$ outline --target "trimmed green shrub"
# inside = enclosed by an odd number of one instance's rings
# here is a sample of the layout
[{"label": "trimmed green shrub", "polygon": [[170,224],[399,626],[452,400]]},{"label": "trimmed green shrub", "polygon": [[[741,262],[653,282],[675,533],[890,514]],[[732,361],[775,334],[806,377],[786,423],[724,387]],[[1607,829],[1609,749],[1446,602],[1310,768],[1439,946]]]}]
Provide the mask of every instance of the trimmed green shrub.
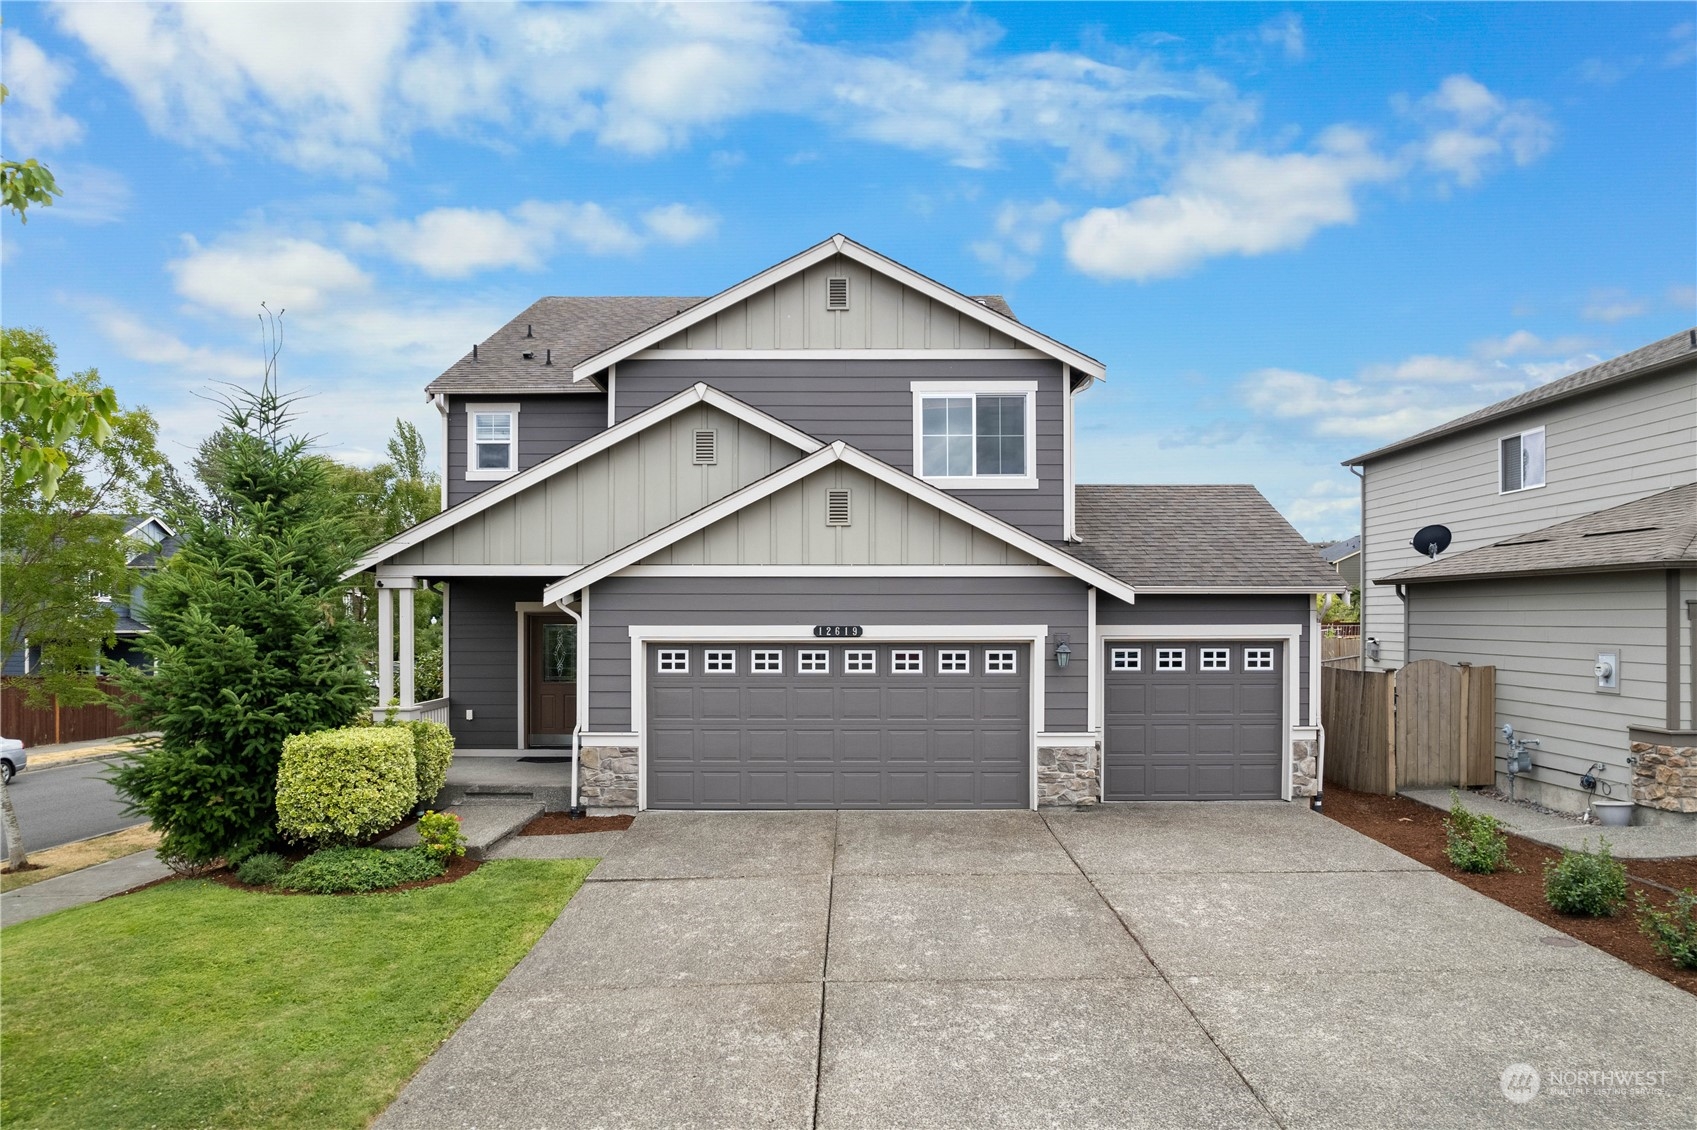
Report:
[{"label": "trimmed green shrub", "polygon": [[1627,901],[1628,883],[1624,867],[1612,857],[1607,839],[1602,839],[1598,852],[1563,850],[1559,860],[1546,859],[1544,863],[1544,883],[1546,900],[1553,909],[1562,914],[1596,917],[1610,916]]},{"label": "trimmed green shrub", "polygon": [[253,854],[243,861],[236,871],[236,876],[243,883],[251,886],[274,887],[289,869],[289,864],[282,856],[270,852]]},{"label": "trimmed green shrub", "polygon": [[449,857],[465,856],[467,841],[461,830],[460,817],[456,814],[427,811],[417,820],[417,829],[423,848],[445,862]]},{"label": "trimmed green shrub", "polygon": [[1487,874],[1506,869],[1518,870],[1509,860],[1509,845],[1498,821],[1489,815],[1472,813],[1462,806],[1459,796],[1452,793],[1452,804],[1449,815],[1444,822],[1446,841],[1446,854],[1452,865],[1465,872]]},{"label": "trimmed green shrub", "polygon": [[454,752],[454,738],[449,728],[439,723],[426,721],[405,722],[412,735],[416,762],[417,786],[416,804],[430,805],[445,786],[447,773]]},{"label": "trimmed green shrub", "polygon": [[361,893],[439,877],[445,871],[445,865],[422,848],[387,850],[372,848],[336,847],[315,852],[289,870],[279,883],[284,889],[322,894]]},{"label": "trimmed green shrub", "polygon": [[331,845],[346,844],[365,839],[399,823],[413,807],[418,785],[412,731],[397,727],[350,727],[290,737],[285,741],[277,781],[278,830],[291,841]]},{"label": "trimmed green shrub", "polygon": [[1660,911],[1640,892],[1634,892],[1639,928],[1650,940],[1655,950],[1681,968],[1697,969],[1697,893],[1688,887],[1669,901]]}]

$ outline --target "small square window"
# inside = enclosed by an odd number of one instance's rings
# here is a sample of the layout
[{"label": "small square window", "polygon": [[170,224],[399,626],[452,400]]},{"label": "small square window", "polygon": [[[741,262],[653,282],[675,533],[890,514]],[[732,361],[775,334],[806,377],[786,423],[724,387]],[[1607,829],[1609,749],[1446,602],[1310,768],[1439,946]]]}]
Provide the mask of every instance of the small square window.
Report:
[{"label": "small square window", "polygon": [[1499,439],[1500,493],[1512,493],[1545,485],[1545,467],[1546,433],[1543,426]]},{"label": "small square window", "polygon": [[658,654],[658,670],[663,673],[689,673],[689,651],[681,650],[660,650]]},{"label": "small square window", "polygon": [[849,650],[845,653],[845,662],[844,669],[846,673],[876,673],[875,652],[870,650]]},{"label": "small square window", "polygon": [[730,650],[706,650],[705,655],[704,668],[707,673],[715,673],[734,674],[736,670],[735,652]]},{"label": "small square window", "polygon": [[1110,650],[1110,666],[1112,670],[1123,671],[1141,671],[1141,648],[1133,647],[1115,647]]},{"label": "small square window", "polygon": [[1245,670],[1272,670],[1274,666],[1274,648],[1245,648],[1244,663]]},{"label": "small square window", "polygon": [[507,478],[517,472],[517,455],[518,404],[473,404],[467,406],[468,426],[465,475],[468,481],[489,481]]},{"label": "small square window", "polygon": [[922,652],[917,650],[897,650],[892,652],[891,663],[892,673],[905,674],[923,674],[923,667]]},{"label": "small square window", "polygon": [[985,653],[985,669],[987,673],[1015,673],[1017,669],[1017,652],[1010,650],[992,650]]},{"label": "small square window", "polygon": [[778,650],[754,650],[751,657],[751,672],[756,673],[781,674],[783,669],[782,658],[782,652]]},{"label": "small square window", "polygon": [[938,652],[938,672],[946,674],[961,674],[970,673],[970,652],[963,650],[946,650]]},{"label": "small square window", "polygon": [[1185,652],[1183,648],[1157,648],[1156,653],[1156,669],[1162,671],[1185,671]]},{"label": "small square window", "polygon": [[1229,648],[1202,648],[1200,654],[1200,669],[1206,671],[1230,671]]},{"label": "small square window", "polygon": [[803,650],[798,653],[798,672],[805,674],[824,674],[829,672],[829,652],[824,650]]}]

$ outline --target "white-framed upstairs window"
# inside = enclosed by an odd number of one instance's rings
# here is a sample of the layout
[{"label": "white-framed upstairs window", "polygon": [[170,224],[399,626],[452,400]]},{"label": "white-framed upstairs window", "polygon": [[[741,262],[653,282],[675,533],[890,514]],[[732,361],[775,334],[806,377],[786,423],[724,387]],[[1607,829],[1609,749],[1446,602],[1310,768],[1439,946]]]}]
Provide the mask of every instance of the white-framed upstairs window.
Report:
[{"label": "white-framed upstairs window", "polygon": [[1039,485],[1036,470],[1036,381],[932,381],[912,383],[914,423],[914,466],[917,476],[944,489],[1034,489]]},{"label": "white-framed upstairs window", "polygon": [[467,417],[467,435],[465,477],[467,481],[495,481],[510,477],[518,472],[518,431],[519,405],[515,403],[468,403],[466,407]]},{"label": "white-framed upstairs window", "polygon": [[1544,426],[1499,438],[1499,492],[1504,494],[1543,487],[1545,483],[1546,432]]}]

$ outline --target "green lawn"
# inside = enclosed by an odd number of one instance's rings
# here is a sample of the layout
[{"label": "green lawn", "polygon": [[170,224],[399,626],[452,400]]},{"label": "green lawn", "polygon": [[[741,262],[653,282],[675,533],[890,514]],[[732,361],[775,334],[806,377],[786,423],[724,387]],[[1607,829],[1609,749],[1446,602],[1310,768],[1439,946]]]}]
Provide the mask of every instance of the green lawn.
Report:
[{"label": "green lawn", "polygon": [[459,882],[407,892],[353,897],[277,896],[237,891],[205,881],[182,881],[12,926],[0,933],[0,1061],[5,1065],[0,1120],[7,1127],[361,1127],[384,1108],[429,1054],[465,1019],[527,951],[580,886],[593,860],[491,862]]}]

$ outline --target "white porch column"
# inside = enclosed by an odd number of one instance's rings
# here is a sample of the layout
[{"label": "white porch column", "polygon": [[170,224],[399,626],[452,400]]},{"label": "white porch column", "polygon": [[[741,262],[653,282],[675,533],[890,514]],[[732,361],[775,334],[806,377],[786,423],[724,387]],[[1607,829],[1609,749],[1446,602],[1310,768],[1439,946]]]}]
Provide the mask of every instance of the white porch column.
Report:
[{"label": "white porch column", "polygon": [[394,602],[393,591],[379,583],[376,593],[378,605],[377,645],[378,659],[378,708],[386,707],[394,696]]},{"label": "white porch column", "polygon": [[415,704],[415,626],[414,607],[415,589],[410,585],[397,591],[400,599],[398,613],[400,633],[399,660],[399,704],[403,707],[409,707]]}]

